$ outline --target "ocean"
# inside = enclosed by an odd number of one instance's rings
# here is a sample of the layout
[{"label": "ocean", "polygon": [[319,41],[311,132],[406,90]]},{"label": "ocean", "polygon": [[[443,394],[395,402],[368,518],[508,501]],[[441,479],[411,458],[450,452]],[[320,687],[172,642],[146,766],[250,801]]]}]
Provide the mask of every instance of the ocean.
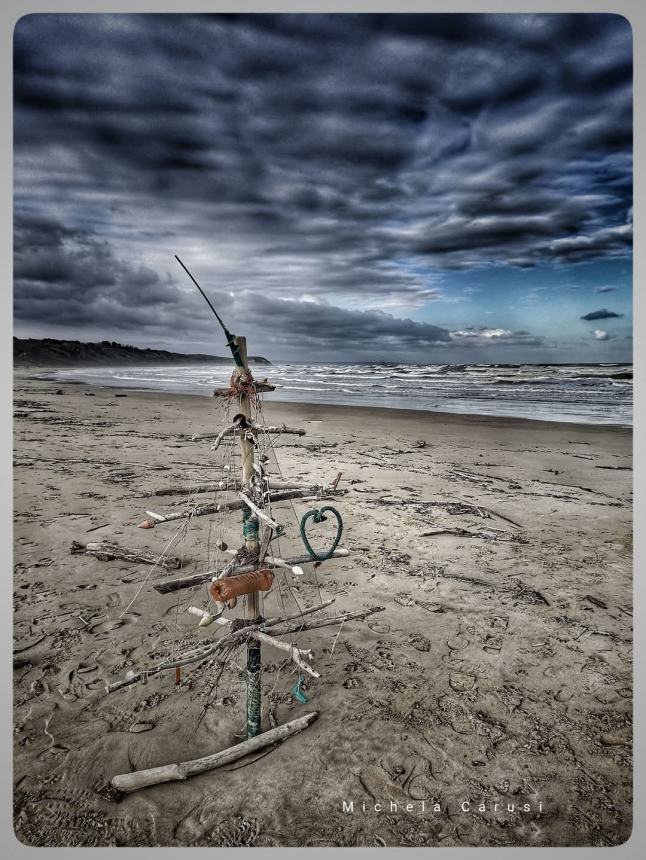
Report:
[{"label": "ocean", "polygon": [[[411,409],[466,414],[519,417],[537,420],[632,426],[632,364],[558,365],[416,365],[388,363],[340,364],[277,364],[255,367],[253,371],[257,380],[266,377],[277,386],[275,393],[265,395],[267,400]],[[61,381],[84,382],[100,385],[211,396],[212,388],[227,386],[231,373],[230,365],[166,365],[160,366],[64,368],[46,373],[49,378]]]}]

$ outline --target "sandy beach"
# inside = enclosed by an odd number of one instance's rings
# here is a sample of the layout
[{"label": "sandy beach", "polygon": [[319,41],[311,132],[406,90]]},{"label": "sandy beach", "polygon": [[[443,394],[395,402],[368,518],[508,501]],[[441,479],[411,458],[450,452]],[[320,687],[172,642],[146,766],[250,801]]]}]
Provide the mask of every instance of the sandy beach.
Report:
[{"label": "sandy beach", "polygon": [[[72,542],[107,540],[159,554],[177,530],[171,522],[146,531],[135,528],[148,508],[162,512],[183,508],[187,495],[156,495],[160,489],[215,478],[221,461],[208,442],[190,442],[190,434],[220,431],[223,415],[213,399],[59,384],[32,378],[34,370],[18,370],[15,377],[14,686],[15,835],[27,845],[380,846],[615,845],[628,839],[632,822],[632,512],[631,431],[627,429],[394,410],[265,403],[266,419],[306,429],[305,437],[278,436],[275,446],[284,478],[328,484],[341,472],[344,495],[334,503],[343,514],[348,558],[307,566],[304,578],[283,573],[265,600],[266,616],[335,597],[334,612],[385,606],[369,619],[304,632],[297,639],[322,677],[303,682],[310,704],[296,702],[291,689],[299,675],[276,651],[263,646],[263,719],[283,723],[313,709],[321,712],[315,724],[254,762],[239,762],[189,780],[111,799],[105,788],[114,774],[212,753],[236,743],[244,723],[244,654],[227,669],[199,727],[197,723],[218,669],[214,661],[186,669],[177,688],[172,671],[108,696],[105,684],[219,634],[213,627],[200,628],[185,607],[204,604],[205,587],[162,596],[150,584],[178,571],[156,570],[130,605],[151,567],[70,552]],[[195,518],[172,554],[182,558],[186,576],[218,564],[216,519]],[[283,557],[302,552],[294,511],[288,501],[277,508],[288,535],[280,541]],[[231,516],[227,538],[237,546],[240,517]],[[295,500],[298,517],[316,503]]]}]

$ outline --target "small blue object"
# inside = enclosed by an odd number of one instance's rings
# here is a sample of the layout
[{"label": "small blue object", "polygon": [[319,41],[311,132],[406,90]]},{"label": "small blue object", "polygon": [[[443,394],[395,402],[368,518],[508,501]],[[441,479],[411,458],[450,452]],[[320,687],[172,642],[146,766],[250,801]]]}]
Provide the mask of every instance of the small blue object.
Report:
[{"label": "small blue object", "polygon": [[299,674],[299,679],[292,687],[292,693],[295,699],[302,704],[306,704],[309,702],[309,698],[305,694],[300,688],[300,686],[303,680],[303,676]]}]

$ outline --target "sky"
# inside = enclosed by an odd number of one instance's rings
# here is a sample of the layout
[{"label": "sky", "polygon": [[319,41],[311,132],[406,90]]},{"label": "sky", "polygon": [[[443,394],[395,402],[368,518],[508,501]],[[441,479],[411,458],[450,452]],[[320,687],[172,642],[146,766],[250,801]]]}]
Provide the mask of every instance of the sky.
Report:
[{"label": "sky", "polygon": [[408,361],[420,363],[583,362],[632,360],[632,36],[628,22],[618,14],[366,15],[32,14],[19,20],[14,34],[14,335],[109,341],[181,351],[227,354],[222,334],[203,300],[173,257],[176,253],[187,265],[233,332],[246,335],[250,352],[278,361]]}]

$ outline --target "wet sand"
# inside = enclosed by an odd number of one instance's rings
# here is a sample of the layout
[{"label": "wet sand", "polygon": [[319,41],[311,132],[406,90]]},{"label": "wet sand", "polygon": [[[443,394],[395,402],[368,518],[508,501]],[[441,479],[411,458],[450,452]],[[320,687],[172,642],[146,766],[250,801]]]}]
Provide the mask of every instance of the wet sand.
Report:
[{"label": "wet sand", "polygon": [[[320,679],[303,682],[310,704],[299,704],[290,691],[299,675],[275,648],[263,647],[263,727],[268,727],[269,710],[280,724],[313,709],[321,712],[315,724],[256,761],[237,763],[181,783],[162,785],[114,801],[101,792],[114,774],[207,754],[235,743],[244,723],[244,654],[227,667],[215,692],[216,662],[185,669],[178,688],[172,671],[108,696],[104,684],[220,634],[213,627],[199,628],[185,607],[205,604],[204,587],[161,596],[149,583],[179,573],[69,552],[72,541],[109,540],[159,554],[178,529],[172,522],[147,531],[135,528],[147,508],[163,512],[184,507],[187,495],[155,496],[158,489],[221,477],[222,454],[186,435],[220,431],[223,414],[212,399],[46,382],[20,370],[15,380],[14,589],[15,830],[19,840],[32,845],[344,845],[610,845],[624,842],[631,830],[632,598],[631,430],[406,411],[266,403],[267,421],[305,427],[306,437],[278,436],[274,446],[284,478],[328,484],[342,471],[339,500],[350,557],[307,568],[303,579],[281,573],[265,601],[265,616],[336,597],[331,613],[382,605],[385,610],[366,619],[304,632],[296,640],[301,648],[312,648]],[[194,518],[172,554],[183,558],[183,575],[221,564],[219,517]],[[318,503],[297,500],[274,509],[288,534],[279,544],[282,557],[302,553],[296,518]],[[231,545],[238,546],[239,515],[229,517],[222,533]],[[210,696],[213,700],[198,728],[198,718]]]}]

